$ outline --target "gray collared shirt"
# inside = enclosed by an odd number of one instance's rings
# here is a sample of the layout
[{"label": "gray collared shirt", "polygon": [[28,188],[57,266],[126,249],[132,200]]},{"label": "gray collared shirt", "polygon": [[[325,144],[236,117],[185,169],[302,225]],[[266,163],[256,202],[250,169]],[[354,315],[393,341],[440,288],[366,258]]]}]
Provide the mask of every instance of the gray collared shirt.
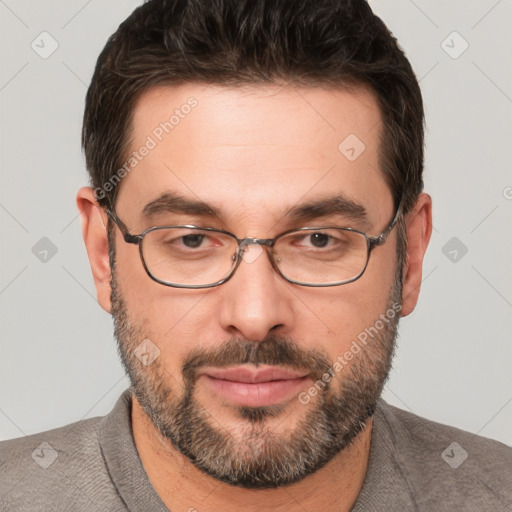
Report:
[{"label": "gray collared shirt", "polygon": [[[131,396],[128,390],[121,395],[112,411],[107,416],[84,420],[53,430],[0,443],[0,512],[62,511],[122,512],[164,512],[168,510],[150,483],[135,446],[131,426]],[[380,399],[374,417],[368,470],[353,512],[398,511],[440,511],[491,512],[512,511],[512,449],[498,442],[430,421],[391,406]]]}]

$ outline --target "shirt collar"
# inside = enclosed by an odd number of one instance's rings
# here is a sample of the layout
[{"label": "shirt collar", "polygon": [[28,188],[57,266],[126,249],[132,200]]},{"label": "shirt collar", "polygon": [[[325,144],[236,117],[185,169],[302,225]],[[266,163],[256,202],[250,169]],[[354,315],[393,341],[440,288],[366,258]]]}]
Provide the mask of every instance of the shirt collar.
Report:
[{"label": "shirt collar", "polygon": [[[99,431],[99,439],[103,455],[111,478],[121,497],[131,512],[169,512],[149,480],[136,449],[131,424],[131,410],[132,400],[129,388],[122,393],[112,411],[101,420]],[[404,461],[400,460],[400,450],[384,410],[389,407],[381,398],[377,404],[373,422],[369,462],[363,486],[351,512],[372,512],[381,508],[384,502],[389,509],[398,510],[417,510],[409,484],[403,472]]]}]

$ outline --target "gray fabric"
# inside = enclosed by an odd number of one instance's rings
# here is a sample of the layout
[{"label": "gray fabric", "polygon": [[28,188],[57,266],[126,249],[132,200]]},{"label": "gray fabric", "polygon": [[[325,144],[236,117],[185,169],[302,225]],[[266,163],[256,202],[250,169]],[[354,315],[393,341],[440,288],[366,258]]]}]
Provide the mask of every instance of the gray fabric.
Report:
[{"label": "gray fabric", "polygon": [[[111,413],[104,417],[85,420],[54,430],[0,443],[0,511],[13,512],[101,511],[164,512],[168,510],[153,488],[138,457],[131,430],[131,397],[128,390],[122,394]],[[398,511],[459,511],[512,511],[512,450],[501,443],[429,421],[391,406],[380,399],[375,415],[368,472],[353,512]],[[460,464],[466,453],[468,457]]]},{"label": "gray fabric", "polygon": [[[129,510],[135,512],[164,512],[168,511],[149,481],[138,455],[131,430],[131,396],[127,390],[121,395],[112,411],[107,416],[80,421],[58,429],[0,443],[0,512],[32,512],[36,511],[53,512],[119,512]],[[56,454],[49,449],[36,449],[43,442],[47,442],[56,452],[58,456],[46,470],[33,460],[51,460]],[[42,451],[45,456],[38,458]]]},{"label": "gray fabric", "polygon": [[[454,428],[430,421],[394,407],[381,400],[375,415],[369,464],[364,484],[352,512],[389,511],[437,511],[491,512],[512,511],[512,449],[501,443]],[[462,462],[463,449],[468,457]],[[458,442],[458,447],[451,445]]]}]

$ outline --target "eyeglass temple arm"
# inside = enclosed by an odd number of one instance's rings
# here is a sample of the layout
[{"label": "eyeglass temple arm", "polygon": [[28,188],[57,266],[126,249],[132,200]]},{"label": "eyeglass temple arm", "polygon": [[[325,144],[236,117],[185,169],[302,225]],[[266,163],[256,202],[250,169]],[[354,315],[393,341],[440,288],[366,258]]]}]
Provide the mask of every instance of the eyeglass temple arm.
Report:
[{"label": "eyeglass temple arm", "polygon": [[372,237],[370,240],[372,246],[381,245],[385,243],[390,233],[397,223],[400,215],[401,214],[404,201],[403,200],[403,194],[402,196],[394,216],[391,222],[386,228],[380,235],[376,237]]},{"label": "eyeglass temple arm", "polygon": [[127,227],[117,216],[114,212],[107,208],[106,212],[108,216],[118,227],[123,235],[124,239],[127,243],[131,243],[137,245],[140,243],[141,237],[139,236],[130,234]]}]

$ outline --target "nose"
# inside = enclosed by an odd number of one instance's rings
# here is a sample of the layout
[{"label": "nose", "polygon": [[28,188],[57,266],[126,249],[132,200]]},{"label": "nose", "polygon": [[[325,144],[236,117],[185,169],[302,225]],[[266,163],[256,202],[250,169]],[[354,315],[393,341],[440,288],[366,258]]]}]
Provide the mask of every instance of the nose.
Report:
[{"label": "nose", "polygon": [[288,286],[273,268],[264,247],[258,244],[248,244],[243,249],[242,261],[231,279],[220,287],[222,291],[219,320],[223,329],[233,335],[242,337],[249,340],[261,341],[272,331],[284,334],[292,329],[294,315],[292,299],[293,295]]}]

